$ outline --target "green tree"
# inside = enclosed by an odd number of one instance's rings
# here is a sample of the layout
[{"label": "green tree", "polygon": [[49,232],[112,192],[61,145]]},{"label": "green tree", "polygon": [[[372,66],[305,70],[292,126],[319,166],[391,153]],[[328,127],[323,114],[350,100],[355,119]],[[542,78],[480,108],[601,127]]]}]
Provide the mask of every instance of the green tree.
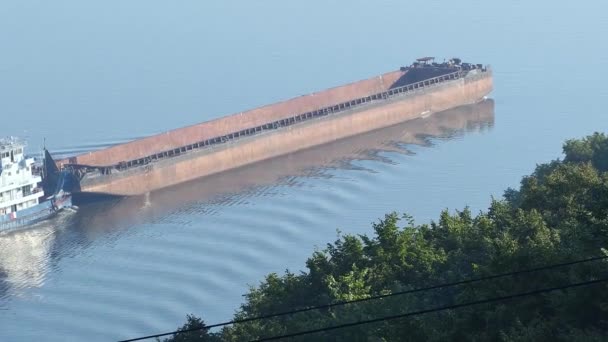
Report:
[{"label": "green tree", "polygon": [[[162,342],[218,342],[222,340],[219,334],[215,333],[209,333],[207,329],[204,329],[205,325],[203,320],[193,315],[187,315],[185,324],[177,330],[180,333],[173,334],[171,337],[163,339]],[[157,338],[156,340],[160,342],[161,340]]]},{"label": "green tree", "polygon": [[[507,189],[502,199],[493,199],[487,211],[475,215],[467,208],[456,212],[441,211],[438,220],[418,226],[410,216],[392,212],[372,225],[373,235],[339,234],[337,240],[314,252],[306,262],[306,271],[297,274],[287,271],[282,275],[270,274],[257,286],[251,288],[235,317],[241,319],[340,301],[359,299],[442,283],[573,260],[602,253],[608,245],[608,139],[605,134],[596,133],[582,139],[569,140],[562,146],[566,158],[537,166],[532,174],[523,178],[519,189]],[[495,303],[361,326],[298,338],[293,340],[375,341],[600,341],[608,334],[608,292],[604,284],[581,289],[559,292],[501,303]],[[244,341],[379,317],[443,305],[499,296],[607,276],[606,262],[596,262],[571,267],[426,292],[394,297],[238,324],[222,329],[221,338],[227,341]]]}]

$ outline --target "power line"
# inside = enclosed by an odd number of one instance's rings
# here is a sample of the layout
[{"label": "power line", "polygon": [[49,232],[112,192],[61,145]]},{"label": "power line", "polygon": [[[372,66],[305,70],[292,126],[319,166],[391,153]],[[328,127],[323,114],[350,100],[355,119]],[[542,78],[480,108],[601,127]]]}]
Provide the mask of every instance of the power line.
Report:
[{"label": "power line", "polygon": [[251,341],[253,342],[258,342],[275,340],[300,336],[344,328],[390,320],[442,311],[448,310],[452,310],[465,307],[519,298],[527,296],[538,295],[555,291],[596,284],[608,281],[608,278],[602,278],[596,280],[574,283],[562,286],[547,288],[504,296],[446,306],[439,307],[412,312],[396,315],[387,316],[379,318],[343,324],[322,328],[277,336],[269,337]]},{"label": "power line", "polygon": [[350,304],[380,299],[390,297],[438,289],[448,287],[463,285],[511,276],[517,276],[523,274],[570,266],[578,264],[608,259],[608,255],[600,256],[561,263],[548,265],[522,270],[468,279],[460,281],[435,285],[427,287],[413,289],[396,292],[348,301],[342,301],[316,306],[270,314],[257,316],[238,320],[233,320],[226,322],[210,325],[206,325],[202,327],[157,334],[130,339],[122,340],[117,342],[131,342],[189,332],[214,328],[234,324],[243,323],[260,320],[283,316],[315,310],[325,309]]}]

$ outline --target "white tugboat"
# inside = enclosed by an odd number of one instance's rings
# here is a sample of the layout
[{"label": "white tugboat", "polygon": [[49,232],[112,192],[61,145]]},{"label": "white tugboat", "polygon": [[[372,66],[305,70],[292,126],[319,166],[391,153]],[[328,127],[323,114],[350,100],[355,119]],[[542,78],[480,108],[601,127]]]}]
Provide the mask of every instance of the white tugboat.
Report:
[{"label": "white tugboat", "polygon": [[71,194],[60,189],[46,197],[41,185],[42,178],[34,164],[34,158],[25,157],[24,153],[25,143],[18,139],[12,138],[0,139],[0,233],[5,231],[14,230],[32,224],[50,217],[63,208],[71,206]]}]

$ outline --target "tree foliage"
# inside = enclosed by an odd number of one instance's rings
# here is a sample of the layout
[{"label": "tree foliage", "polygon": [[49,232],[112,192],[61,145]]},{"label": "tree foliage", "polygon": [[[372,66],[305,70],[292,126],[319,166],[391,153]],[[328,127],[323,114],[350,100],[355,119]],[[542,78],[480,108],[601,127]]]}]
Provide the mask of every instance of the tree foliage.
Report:
[{"label": "tree foliage", "polygon": [[[442,211],[437,221],[417,225],[410,216],[392,212],[372,225],[373,235],[342,235],[323,249],[315,251],[306,262],[307,271],[299,273],[271,274],[258,286],[251,288],[235,317],[241,319],[340,301],[346,301],[480,276],[508,272],[599,255],[608,244],[608,136],[597,133],[579,140],[568,140],[563,147],[565,158],[537,166],[535,172],[523,178],[519,190],[508,189],[501,200],[493,200],[488,210],[475,215],[468,208],[454,212]],[[517,300],[483,305],[338,330],[294,339],[299,340],[366,341],[595,341],[603,340],[608,331],[608,291],[605,285],[596,285],[582,289],[559,292]],[[432,307],[488,298],[591,279],[606,274],[606,263],[602,261],[496,280],[395,297],[239,324],[225,328],[220,337],[228,341],[243,341],[390,315]]]},{"label": "tree foliage", "polygon": [[[186,323],[178,329],[178,333],[173,334],[171,337],[163,339],[162,342],[216,342],[222,341],[219,334],[215,333],[211,333],[206,329],[204,329],[205,325],[202,319],[193,315],[186,315]],[[162,341],[158,337],[155,341],[160,342]]]}]

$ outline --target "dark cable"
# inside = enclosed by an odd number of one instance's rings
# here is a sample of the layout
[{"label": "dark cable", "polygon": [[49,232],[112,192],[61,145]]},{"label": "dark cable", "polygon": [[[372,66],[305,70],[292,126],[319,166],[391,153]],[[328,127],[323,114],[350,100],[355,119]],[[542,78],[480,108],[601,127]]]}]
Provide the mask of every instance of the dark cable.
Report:
[{"label": "dark cable", "polygon": [[464,307],[501,301],[519,298],[522,297],[542,294],[560,290],[596,284],[608,281],[608,278],[602,278],[596,280],[574,283],[562,286],[547,288],[504,296],[475,301],[452,305],[439,307],[412,312],[373,319],[338,325],[322,328],[277,336],[269,337],[251,341],[254,342],[269,341],[274,340],[299,336],[349,327],[366,324],[390,320],[436,312],[456,309]]},{"label": "dark cable", "polygon": [[396,292],[348,301],[341,301],[328,304],[270,314],[252,317],[239,320],[235,320],[211,325],[207,325],[203,327],[157,334],[119,341],[117,342],[130,342],[188,332],[214,328],[234,324],[243,323],[293,314],[315,310],[323,309],[355,303],[414,293],[455,286],[463,285],[483,281],[541,271],[595,261],[607,259],[608,255],[588,258],[556,264],[549,265],[523,270],[475,278],[454,282],[435,285],[427,287]]}]

